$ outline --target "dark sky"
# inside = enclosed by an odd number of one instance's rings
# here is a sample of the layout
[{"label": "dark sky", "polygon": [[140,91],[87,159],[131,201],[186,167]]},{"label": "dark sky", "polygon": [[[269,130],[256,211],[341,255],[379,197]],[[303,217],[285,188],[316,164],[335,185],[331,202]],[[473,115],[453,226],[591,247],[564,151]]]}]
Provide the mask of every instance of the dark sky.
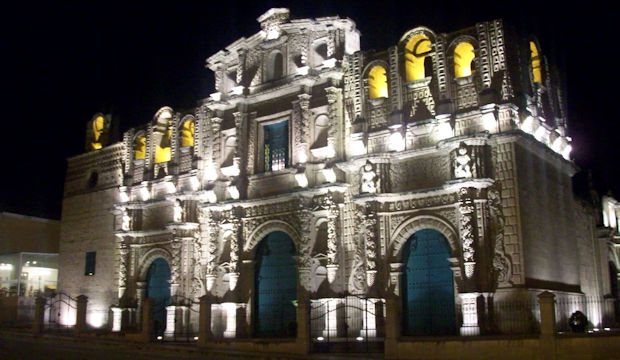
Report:
[{"label": "dark sky", "polygon": [[0,45],[2,49],[3,126],[4,134],[0,149],[3,155],[2,184],[0,192],[0,210],[56,218],[60,217],[62,190],[67,157],[81,153],[84,146],[85,123],[98,111],[112,111],[120,120],[121,130],[147,122],[160,107],[168,105],[175,109],[188,108],[213,91],[213,74],[203,67],[206,58],[242,36],[250,36],[260,29],[255,19],[271,7],[289,7],[294,18],[316,17],[337,15],[353,19],[362,33],[362,50],[384,49],[395,44],[405,31],[417,25],[425,25],[437,32],[447,32],[474,25],[478,21],[501,18],[525,32],[537,35],[541,42],[542,52],[558,65],[565,78],[568,92],[569,134],[574,139],[573,156],[580,167],[592,169],[595,184],[602,193],[611,190],[620,197],[620,187],[616,180],[619,155],[618,120],[612,115],[618,75],[617,57],[611,55],[611,35],[618,32],[612,10],[592,5],[571,7],[565,3],[534,2],[424,1],[376,1],[306,2],[258,1],[254,3],[232,0],[217,2],[202,0],[193,2],[129,1],[31,2],[3,1],[0,7]]}]

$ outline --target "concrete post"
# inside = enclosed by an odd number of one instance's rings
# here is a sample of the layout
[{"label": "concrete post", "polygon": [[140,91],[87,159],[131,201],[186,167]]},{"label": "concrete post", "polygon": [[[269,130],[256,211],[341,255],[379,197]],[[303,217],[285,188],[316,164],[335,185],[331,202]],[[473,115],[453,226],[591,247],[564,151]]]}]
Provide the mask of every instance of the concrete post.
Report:
[{"label": "concrete post", "polygon": [[151,338],[153,330],[152,307],[152,299],[147,298],[142,301],[141,311],[142,309],[141,320],[141,327],[142,325],[141,333],[142,341],[149,342]]},{"label": "concrete post", "polygon": [[401,335],[401,329],[402,325],[401,320],[401,310],[400,297],[390,294],[386,299],[386,303],[385,342],[385,350],[384,354],[386,359],[394,359],[398,358],[398,342]]},{"label": "concrete post", "polygon": [[198,346],[205,346],[208,342],[212,340],[213,336],[211,329],[211,318],[212,314],[211,307],[211,298],[207,295],[205,295],[200,298],[199,321]]},{"label": "concrete post", "polygon": [[86,319],[87,309],[88,297],[84,295],[79,295],[77,298],[76,322],[74,330],[74,335],[78,336],[87,330],[87,326]]},{"label": "concrete post", "polygon": [[555,294],[545,291],[538,295],[538,300],[540,308],[541,331],[540,340],[540,350],[541,358],[553,360],[557,359],[555,340],[556,340],[555,333]]},{"label": "concrete post", "polygon": [[545,291],[538,295],[538,300],[540,307],[541,331],[541,335],[555,335],[555,294]]},{"label": "concrete post", "polygon": [[461,305],[463,317],[463,323],[460,329],[460,334],[463,336],[472,336],[479,335],[480,333],[478,305],[478,299],[481,293],[472,293],[462,293],[458,295],[461,299]]},{"label": "concrete post", "polygon": [[38,334],[43,332],[44,326],[44,314],[46,302],[46,299],[42,297],[36,297],[35,302],[34,317],[32,329],[33,333]]},{"label": "concrete post", "polygon": [[246,308],[247,308],[246,304],[241,304],[237,303],[236,306],[235,316],[236,326],[235,325],[236,331],[235,338],[244,338],[248,337],[248,324],[246,318]]},{"label": "concrete post", "polygon": [[111,310],[113,314],[112,324],[112,328],[111,331],[114,332],[120,332],[122,329],[122,314],[124,309],[119,307],[111,307]]},{"label": "concrete post", "polygon": [[308,296],[304,295],[300,296],[297,305],[297,334],[296,341],[299,353],[302,354],[308,354],[310,350],[310,315],[309,317],[310,309]]}]

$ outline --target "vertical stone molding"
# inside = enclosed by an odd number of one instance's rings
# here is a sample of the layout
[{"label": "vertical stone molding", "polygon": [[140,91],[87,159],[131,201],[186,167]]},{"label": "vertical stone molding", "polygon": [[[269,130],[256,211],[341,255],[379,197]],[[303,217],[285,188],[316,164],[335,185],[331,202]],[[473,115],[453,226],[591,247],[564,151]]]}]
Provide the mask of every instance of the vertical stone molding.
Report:
[{"label": "vertical stone molding", "polygon": [[152,306],[152,300],[149,298],[147,298],[142,301],[141,306],[141,333],[142,341],[147,342],[151,340],[153,329]]},{"label": "vertical stone molding", "polygon": [[204,346],[209,341],[213,338],[213,334],[211,330],[212,308],[212,301],[209,295],[205,295],[200,298],[199,318],[198,337],[198,346]]},{"label": "vertical stone molding", "polygon": [[400,296],[395,296],[391,294],[386,299],[386,310],[385,333],[385,358],[388,359],[398,358],[398,344],[401,334],[402,323],[401,314],[401,300]]},{"label": "vertical stone molding", "polygon": [[308,297],[303,289],[297,303],[297,335],[296,342],[297,340],[298,349],[300,354],[305,354],[309,353],[310,349],[311,338],[310,329],[310,305]]}]

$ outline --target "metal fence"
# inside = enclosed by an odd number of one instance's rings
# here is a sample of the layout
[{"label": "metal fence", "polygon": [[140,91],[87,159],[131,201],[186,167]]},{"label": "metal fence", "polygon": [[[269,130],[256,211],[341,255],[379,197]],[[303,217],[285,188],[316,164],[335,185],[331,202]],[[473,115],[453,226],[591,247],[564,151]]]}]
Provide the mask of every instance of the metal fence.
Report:
[{"label": "metal fence", "polygon": [[311,336],[312,350],[316,352],[383,352],[385,303],[383,299],[352,296],[347,296],[343,298],[327,298],[311,300],[310,315]]},{"label": "metal fence", "polygon": [[[199,302],[189,298],[179,295],[171,296],[170,305],[163,307],[165,323],[164,330],[161,334],[154,333],[154,339],[158,341],[175,342],[194,342],[198,340],[199,312]],[[168,328],[173,323],[174,329]]]},{"label": "metal fence", "polygon": [[65,293],[61,292],[50,295],[46,300],[44,315],[44,330],[47,332],[68,332],[75,326],[77,307],[77,300]]}]

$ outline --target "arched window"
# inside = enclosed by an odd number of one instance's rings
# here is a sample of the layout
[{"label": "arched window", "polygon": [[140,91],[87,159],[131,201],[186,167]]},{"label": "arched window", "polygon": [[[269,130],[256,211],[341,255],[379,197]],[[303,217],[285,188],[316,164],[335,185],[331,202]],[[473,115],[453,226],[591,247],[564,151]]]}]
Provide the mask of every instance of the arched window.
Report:
[{"label": "arched window", "polygon": [[283,75],[283,56],[281,52],[276,50],[270,53],[268,57],[267,64],[265,80],[269,81],[281,78]]},{"label": "arched window", "polygon": [[531,62],[532,70],[532,77],[534,83],[542,83],[541,60],[540,56],[539,51],[536,45],[533,41],[530,41]]},{"label": "arched window", "polygon": [[140,160],[145,159],[146,155],[146,137],[143,135],[139,135],[134,138],[133,146],[134,154],[134,160]]},{"label": "arched window", "polygon": [[171,160],[171,141],[172,129],[169,127],[161,137],[159,144],[157,144],[155,154],[155,163],[160,163],[167,162]]},{"label": "arched window", "polygon": [[379,98],[388,98],[388,83],[386,71],[384,67],[378,65],[371,68],[368,75],[368,85],[369,97],[370,99]]},{"label": "arched window", "polygon": [[416,232],[408,239],[403,249],[402,261],[405,265],[404,277],[402,282],[404,331],[407,335],[453,335],[456,329],[453,274],[448,260],[451,256],[451,249],[445,237],[437,231],[432,229],[424,229]]},{"label": "arched window", "polygon": [[92,138],[93,140],[91,144],[93,149],[98,149],[102,148],[101,137],[103,133],[105,121],[103,116],[99,115],[92,122]]},{"label": "arched window", "polygon": [[454,70],[455,78],[464,77],[472,75],[473,71],[473,63],[475,56],[474,49],[473,45],[468,42],[460,42],[456,47],[454,51]]},{"label": "arched window", "polygon": [[313,51],[311,55],[311,59],[310,64],[311,66],[316,67],[322,65],[324,60],[327,60],[328,56],[328,50],[327,46],[328,45],[323,42],[317,44],[313,47]]},{"label": "arched window", "polygon": [[190,119],[187,119],[183,124],[181,128],[181,147],[190,147],[194,146],[194,129],[195,125],[194,120]]},{"label": "arched window", "polygon": [[[432,74],[432,66],[429,66],[429,62],[432,61],[429,56],[432,50],[432,45],[430,40],[425,34],[419,34],[412,37],[406,45],[405,48],[405,63],[406,81],[411,81],[420,80]],[[429,60],[425,61],[428,56]]]},{"label": "arched window", "polygon": [[297,328],[295,303],[297,299],[297,271],[294,245],[291,239],[285,232],[275,231],[266,236],[258,245],[256,255],[255,288],[254,296],[255,304],[255,328],[257,336],[276,337],[295,337]]},{"label": "arched window", "polygon": [[156,335],[162,335],[166,327],[166,307],[171,304],[170,297],[170,280],[171,272],[167,261],[162,258],[156,258],[148,268],[146,281],[147,285],[146,297],[152,299],[152,313]]}]

